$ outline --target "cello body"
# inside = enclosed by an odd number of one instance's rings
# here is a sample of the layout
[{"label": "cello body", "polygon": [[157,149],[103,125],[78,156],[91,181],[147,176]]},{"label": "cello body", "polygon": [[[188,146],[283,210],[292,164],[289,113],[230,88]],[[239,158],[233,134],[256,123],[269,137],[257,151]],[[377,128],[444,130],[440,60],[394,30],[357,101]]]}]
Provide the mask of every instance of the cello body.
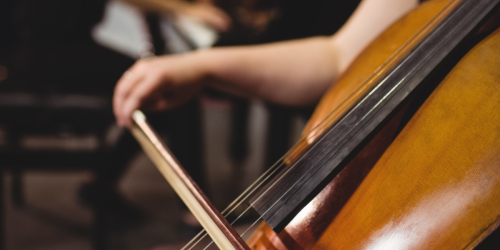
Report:
[{"label": "cello body", "polygon": [[[490,33],[486,38],[479,42],[459,60],[411,118],[406,119],[409,103],[402,105],[385,125],[350,161],[317,196],[301,210],[282,232],[276,233],[264,224],[260,225],[247,242],[252,249],[472,249],[499,226],[500,219],[500,32],[498,22],[492,21],[478,32],[477,36]],[[425,32],[459,1],[447,0],[427,1],[393,25],[371,44],[364,51],[323,97],[304,132],[304,139],[287,157],[292,160],[317,137],[308,133],[323,122],[331,123],[357,101],[386,70],[390,68],[414,46]]]}]

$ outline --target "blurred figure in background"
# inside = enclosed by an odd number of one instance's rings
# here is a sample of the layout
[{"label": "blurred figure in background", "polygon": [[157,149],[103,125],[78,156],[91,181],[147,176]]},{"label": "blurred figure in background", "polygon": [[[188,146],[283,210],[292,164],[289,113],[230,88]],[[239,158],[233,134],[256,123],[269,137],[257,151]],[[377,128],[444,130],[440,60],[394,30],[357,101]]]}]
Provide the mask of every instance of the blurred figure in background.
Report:
[{"label": "blurred figure in background", "polygon": [[[38,94],[49,93],[79,94],[100,96],[111,99],[115,84],[124,71],[132,65],[135,60],[95,43],[91,35],[92,28],[103,19],[106,0],[51,0],[47,1],[27,0],[18,1],[4,1],[2,5],[1,22],[0,77],[4,68],[9,70],[7,81],[0,85],[0,91],[29,92]],[[123,198],[117,190],[117,185],[131,158],[139,148],[135,141],[128,133],[124,133],[117,141],[112,159],[105,159],[107,168],[96,169],[94,178],[82,187],[79,194],[81,201],[87,205],[92,206],[97,202],[103,202],[116,215],[123,218],[132,218],[138,215],[138,211]],[[203,4],[183,2],[179,0],[160,1],[156,0],[127,0],[145,10],[191,15],[221,31],[228,29],[230,25],[229,19],[222,10]],[[188,167],[195,164],[185,163]],[[201,166],[192,166],[196,169]]]}]

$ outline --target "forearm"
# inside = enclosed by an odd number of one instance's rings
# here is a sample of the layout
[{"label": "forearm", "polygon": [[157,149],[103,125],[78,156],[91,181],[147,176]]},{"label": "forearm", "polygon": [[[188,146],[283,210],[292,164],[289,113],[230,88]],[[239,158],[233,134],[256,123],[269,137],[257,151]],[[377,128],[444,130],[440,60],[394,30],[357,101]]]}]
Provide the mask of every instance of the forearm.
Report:
[{"label": "forearm", "polygon": [[215,49],[199,53],[199,64],[204,66],[205,73],[210,79],[211,86],[230,92],[251,97],[255,97],[274,102],[289,105],[311,105],[316,103],[338,74],[335,50],[331,43],[331,39],[327,37],[316,37],[312,38],[266,45]]},{"label": "forearm", "polygon": [[[358,8],[341,30],[331,37],[317,37],[266,45],[220,48],[175,56],[167,56],[138,62],[119,80],[114,97],[114,111],[121,125],[127,126],[131,123],[130,118],[133,111],[139,108],[148,108],[152,110],[164,110],[178,106],[196,94],[202,84],[208,84],[214,87],[242,95],[288,105],[314,105],[330,85],[348,66],[367,44],[393,22],[417,5],[417,0],[363,0]],[[146,0],[151,2],[160,0]]]},{"label": "forearm", "polygon": [[127,2],[136,6],[146,11],[159,12],[184,12],[190,7],[191,3],[183,1],[177,0],[123,0],[121,1]]},{"label": "forearm", "polygon": [[419,4],[417,0],[364,0],[354,14],[339,32],[331,37],[317,37],[266,45],[216,49],[203,53],[204,58],[199,61],[207,67],[207,73],[214,81],[210,84],[215,87],[235,93],[288,105],[310,105],[316,103],[329,86],[348,66],[367,44],[397,19]]},{"label": "forearm", "polygon": [[221,32],[226,31],[231,27],[231,19],[224,11],[212,5],[198,2],[189,2],[178,0],[121,0],[134,5],[139,8],[147,11],[159,13],[173,13],[186,15],[196,19],[212,27]]}]

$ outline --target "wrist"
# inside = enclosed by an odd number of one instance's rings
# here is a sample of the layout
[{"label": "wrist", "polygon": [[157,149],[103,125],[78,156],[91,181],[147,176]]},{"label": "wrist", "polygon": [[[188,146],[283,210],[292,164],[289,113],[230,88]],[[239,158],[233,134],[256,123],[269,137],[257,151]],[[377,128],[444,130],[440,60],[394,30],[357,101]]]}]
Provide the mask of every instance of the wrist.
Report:
[{"label": "wrist", "polygon": [[216,57],[215,57],[212,49],[204,49],[200,50],[196,50],[196,51],[189,54],[192,58],[190,59],[194,62],[193,65],[194,70],[198,73],[201,79],[204,80],[214,78],[215,74],[215,70],[214,67],[216,59]]}]

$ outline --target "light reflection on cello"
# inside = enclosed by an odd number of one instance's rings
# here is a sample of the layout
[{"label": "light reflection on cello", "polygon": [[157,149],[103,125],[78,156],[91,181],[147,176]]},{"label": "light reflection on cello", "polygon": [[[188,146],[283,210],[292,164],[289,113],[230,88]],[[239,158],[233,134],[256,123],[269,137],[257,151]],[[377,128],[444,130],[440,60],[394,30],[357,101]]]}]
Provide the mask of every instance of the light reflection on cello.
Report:
[{"label": "light reflection on cello", "polygon": [[[500,145],[498,108],[500,91],[498,84],[499,46],[498,32],[494,32],[476,46],[477,41],[498,27],[498,22],[493,22],[474,36],[469,33],[477,30],[493,9],[498,5],[498,1],[436,0],[421,5],[392,26],[371,44],[341,76],[323,98],[307,128],[304,138],[283,160],[285,172],[312,173],[335,162],[330,173],[319,179],[313,176],[306,182],[300,177],[278,174],[273,180],[287,179],[293,182],[272,182],[250,202],[272,227],[279,228],[292,217],[296,218],[277,235],[263,224],[249,241],[251,248],[358,249],[453,249],[472,248],[497,227],[500,212],[498,158]],[[115,100],[117,116],[122,124],[129,125],[128,114],[145,101],[142,97],[159,89],[152,81],[124,80],[120,84],[124,89],[118,89]],[[277,207],[271,198],[278,197],[295,202],[287,196],[297,185],[306,187],[313,181],[315,186],[294,191],[297,196],[315,196],[327,182],[327,175],[335,178],[297,216],[293,213],[309,200],[299,200],[292,208],[287,201]],[[145,102],[160,109],[171,105],[159,94]],[[330,139],[332,148],[339,147],[338,151],[329,151],[321,155],[325,148],[316,146]],[[419,109],[425,95],[414,94],[429,92],[443,78],[442,82]],[[268,89],[256,89],[250,93],[266,96]],[[189,56],[177,60],[183,63],[189,62]],[[189,81],[201,80],[191,74]],[[321,46],[321,42],[315,41],[313,48]],[[412,119],[405,112],[412,114],[418,109]],[[330,131],[345,131],[344,135]],[[170,85],[180,84],[172,79]],[[408,102],[408,97],[415,99],[413,103]],[[219,51],[220,56],[229,56]],[[311,101],[301,97],[303,102]],[[344,145],[337,145],[345,139]],[[429,83],[425,88],[421,83]],[[311,138],[316,139],[311,146]]]}]

